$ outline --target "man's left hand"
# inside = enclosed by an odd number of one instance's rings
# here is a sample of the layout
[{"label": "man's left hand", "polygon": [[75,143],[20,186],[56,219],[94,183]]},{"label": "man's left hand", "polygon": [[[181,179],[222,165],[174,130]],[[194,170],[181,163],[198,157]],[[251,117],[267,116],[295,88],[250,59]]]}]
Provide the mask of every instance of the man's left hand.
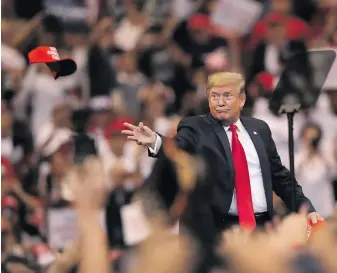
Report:
[{"label": "man's left hand", "polygon": [[313,223],[311,224],[315,224],[319,221],[325,221],[323,220],[325,219],[316,212],[311,212],[313,213],[309,213],[307,216],[307,219],[311,221]]}]

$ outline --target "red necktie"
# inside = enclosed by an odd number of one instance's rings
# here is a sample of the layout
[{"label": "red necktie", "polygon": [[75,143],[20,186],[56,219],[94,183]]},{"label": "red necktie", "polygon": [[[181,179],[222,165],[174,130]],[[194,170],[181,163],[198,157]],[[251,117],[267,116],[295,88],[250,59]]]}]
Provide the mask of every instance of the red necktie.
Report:
[{"label": "red necktie", "polygon": [[231,125],[230,129],[232,132],[232,154],[235,172],[235,185],[238,211],[239,223],[242,228],[253,229],[256,227],[256,223],[255,219],[251,193],[249,174],[247,161],[243,147],[240,142],[238,138],[236,125]]}]

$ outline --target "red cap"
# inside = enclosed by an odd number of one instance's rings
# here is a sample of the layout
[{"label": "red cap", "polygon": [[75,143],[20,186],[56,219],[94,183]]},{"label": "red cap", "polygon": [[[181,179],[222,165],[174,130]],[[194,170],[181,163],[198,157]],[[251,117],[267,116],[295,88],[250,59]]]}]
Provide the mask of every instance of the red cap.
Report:
[{"label": "red cap", "polygon": [[262,85],[263,89],[266,91],[272,91],[274,86],[273,87],[274,79],[274,78],[270,73],[266,72],[259,72],[255,77],[255,82],[256,82]]},{"label": "red cap", "polygon": [[[42,46],[40,46],[29,52],[28,56],[30,64],[35,63],[43,63],[47,64],[50,69],[51,70],[54,77],[56,79],[60,76],[67,76],[72,74],[76,71],[77,67],[76,62],[71,59],[67,58],[63,59],[60,58],[56,48],[54,47]],[[58,65],[55,66],[51,64],[53,64],[53,63]]]},{"label": "red cap", "polygon": [[194,14],[188,21],[188,26],[189,28],[194,30],[207,29],[211,27],[211,22],[208,16],[203,14]]},{"label": "red cap", "polygon": [[253,30],[251,35],[252,39],[252,46],[256,46],[258,42],[266,39],[268,24],[273,23],[281,23],[285,25],[287,38],[291,40],[298,40],[310,38],[312,31],[307,23],[301,19],[293,16],[285,15],[274,12],[271,12],[256,24]]},{"label": "red cap", "polygon": [[121,134],[121,131],[127,129],[128,129],[124,124],[124,122],[131,123],[133,123],[132,119],[128,117],[124,117],[126,118],[120,118],[112,121],[105,131],[104,134],[107,139],[111,137],[112,135]]}]

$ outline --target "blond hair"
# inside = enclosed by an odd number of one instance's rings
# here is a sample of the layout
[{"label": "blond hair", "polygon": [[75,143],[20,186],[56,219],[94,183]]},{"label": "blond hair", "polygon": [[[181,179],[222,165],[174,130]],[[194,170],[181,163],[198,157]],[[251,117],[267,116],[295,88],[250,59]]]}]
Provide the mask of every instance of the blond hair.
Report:
[{"label": "blond hair", "polygon": [[232,72],[219,72],[217,73],[212,74],[208,77],[207,86],[207,93],[208,95],[210,89],[216,86],[234,86],[238,88],[241,94],[242,93],[244,92],[244,88],[245,82],[244,78],[241,74]]}]

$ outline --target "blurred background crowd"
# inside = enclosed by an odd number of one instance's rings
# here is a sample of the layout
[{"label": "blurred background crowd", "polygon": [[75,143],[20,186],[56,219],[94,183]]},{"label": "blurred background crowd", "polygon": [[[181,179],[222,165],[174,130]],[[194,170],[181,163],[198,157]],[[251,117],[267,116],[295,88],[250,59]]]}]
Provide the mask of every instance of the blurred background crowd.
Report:
[{"label": "blurred background crowd", "polygon": [[[97,152],[103,160],[107,200],[101,215],[101,222],[107,235],[111,261],[116,271],[123,271],[118,263],[128,247],[124,240],[120,209],[131,201],[133,194],[146,183],[156,159],[148,157],[146,148],[130,143],[120,134],[125,122],[135,123],[140,121],[161,134],[174,137],[179,120],[185,116],[208,113],[206,90],[207,75],[219,71],[233,71],[245,74],[247,99],[243,114],[262,119],[270,126],[278,151],[285,166],[289,166],[287,118],[268,110],[268,101],[286,62],[293,54],[316,48],[337,48],[337,0],[240,0],[229,13],[230,1],[215,0],[2,0],[1,5],[1,188],[2,269],[8,272],[36,272],[44,269],[55,260],[55,250],[63,250],[77,235],[76,212],[67,200],[75,197],[64,177],[72,164],[69,155],[69,144],[74,132],[90,134],[97,145]],[[316,106],[297,114],[294,121],[296,177],[304,192],[322,216],[329,218],[336,208],[337,192],[337,61],[335,61]],[[70,57],[77,62],[77,71],[73,75],[54,80],[44,65],[28,65],[28,52],[40,45],[55,46],[63,58]],[[275,195],[275,209],[282,218],[289,213],[280,200]],[[308,264],[308,253],[302,255],[295,264]],[[158,260],[153,268],[147,266],[146,271],[161,270]],[[238,259],[256,259],[240,252]],[[24,267],[8,269],[8,264],[20,264]],[[233,247],[242,243],[235,235]],[[177,252],[171,244],[166,251]],[[249,268],[236,269],[249,272]]]}]

